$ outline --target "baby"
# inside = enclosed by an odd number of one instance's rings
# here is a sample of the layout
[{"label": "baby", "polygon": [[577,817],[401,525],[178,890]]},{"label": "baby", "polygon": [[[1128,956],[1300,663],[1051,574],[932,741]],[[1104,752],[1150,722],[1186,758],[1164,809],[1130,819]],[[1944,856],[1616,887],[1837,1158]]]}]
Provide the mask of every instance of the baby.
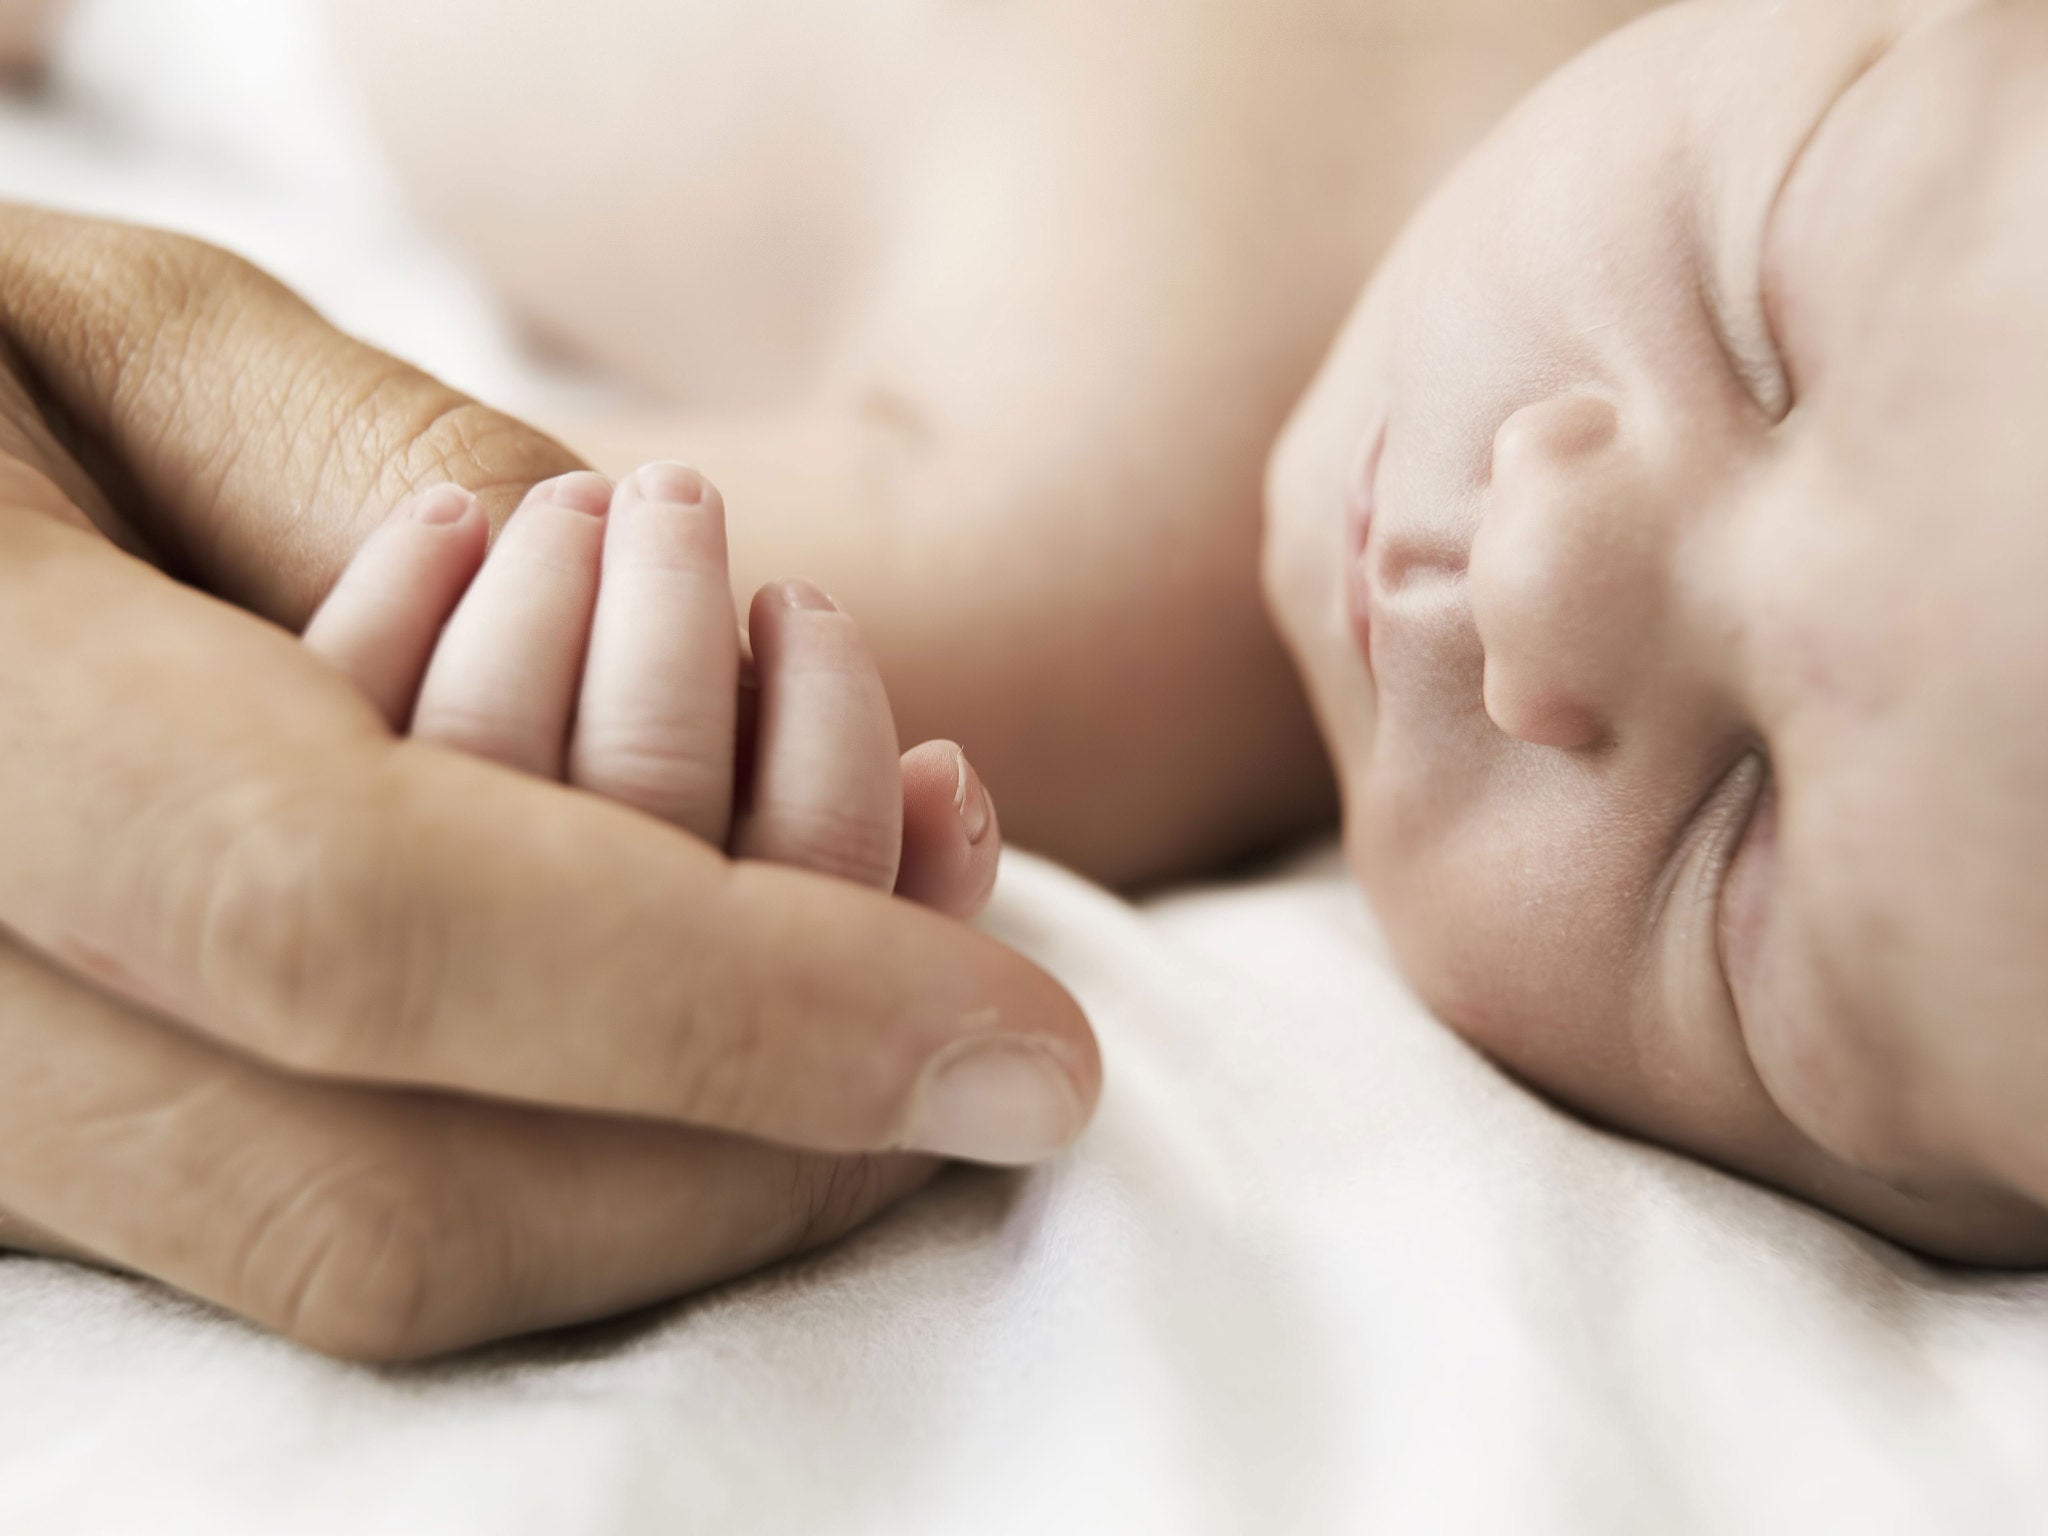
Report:
[{"label": "baby", "polygon": [[[1426,206],[1388,259],[1271,462],[1265,588],[1340,773],[1349,849],[1409,977],[1444,1019],[1520,1076],[1591,1117],[1776,1183],[1931,1253],[2000,1263],[2048,1261],[2048,614],[2035,591],[2048,562],[2048,284],[2048,7],[2022,0],[1698,0],[1653,14],[1592,50],[1532,97]],[[926,523],[874,513],[810,531],[821,562],[859,585],[891,568],[896,601],[868,600],[891,689],[920,722],[956,710],[1024,798],[1031,838],[1117,874],[1196,865],[1302,821],[1318,794],[1295,756],[1291,701],[1234,596],[1251,560],[1228,488],[1183,483],[1173,442],[1136,436],[1106,482],[1073,435],[1028,454],[972,414],[978,393],[1029,402],[1036,331],[995,314],[959,390],[904,394],[874,379],[945,377],[945,326],[818,376],[848,384],[844,416],[799,391],[771,451],[724,448],[740,482],[913,499],[943,486],[967,513]],[[913,889],[970,912],[994,868],[979,787],[951,748],[920,748],[897,774],[887,706],[849,621],[806,586],[775,586],[751,610],[761,709],[751,795],[731,814],[738,652],[709,491],[681,470],[538,493],[485,564],[475,512],[421,502],[367,547],[308,636],[404,718],[441,739],[621,796],[747,853],[860,826],[848,873]],[[1066,337],[1068,353],[1118,367],[1107,314]],[[830,248],[865,283],[887,264],[858,227]],[[1103,507],[1073,522],[1019,518],[1026,472],[1043,505]],[[1179,341],[1161,341],[1141,384],[1171,391]],[[1158,788],[1090,796],[1136,760]],[[1389,206],[1390,177],[1378,173],[1357,204]],[[942,291],[946,238],[918,269]],[[1334,246],[1371,247],[1371,213]],[[1096,399],[1083,366],[1052,375]]]}]

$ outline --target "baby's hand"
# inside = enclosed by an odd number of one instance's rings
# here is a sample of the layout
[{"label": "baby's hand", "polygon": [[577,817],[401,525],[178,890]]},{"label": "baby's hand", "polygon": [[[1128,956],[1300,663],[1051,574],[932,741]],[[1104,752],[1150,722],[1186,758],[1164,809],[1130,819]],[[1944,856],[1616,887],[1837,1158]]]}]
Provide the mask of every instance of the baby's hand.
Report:
[{"label": "baby's hand", "polygon": [[579,472],[534,487],[486,556],[487,521],[471,495],[450,485],[408,498],[367,540],[308,627],[305,642],[354,679],[397,730],[606,796],[658,817],[740,857],[797,865],[891,890],[948,913],[970,917],[987,902],[1001,845],[993,806],[961,750],[946,742],[927,743],[900,757],[888,698],[857,625],[814,586],[788,580],[756,594],[747,620],[753,661],[745,659],[729,579],[721,497],[697,472],[676,464],[652,464],[613,487],[599,475]]}]

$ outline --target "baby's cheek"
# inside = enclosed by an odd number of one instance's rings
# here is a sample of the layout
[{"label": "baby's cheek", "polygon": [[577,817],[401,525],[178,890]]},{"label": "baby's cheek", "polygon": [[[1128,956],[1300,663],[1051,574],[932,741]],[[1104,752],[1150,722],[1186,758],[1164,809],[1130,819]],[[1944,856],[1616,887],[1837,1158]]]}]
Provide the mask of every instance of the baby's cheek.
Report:
[{"label": "baby's cheek", "polygon": [[1475,899],[1445,858],[1416,853],[1377,833],[1369,816],[1353,813],[1346,817],[1346,859],[1365,892],[1403,980],[1436,1017],[1484,1053],[1515,1063],[1528,1055],[1531,1038],[1542,1034],[1510,947],[1492,941],[1493,918],[1489,903]]},{"label": "baby's cheek", "polygon": [[1737,981],[1742,1034],[1758,1076],[1775,1105],[1803,1134],[1839,1160],[1879,1178],[1911,1182],[1928,1161],[1925,1107],[1915,1103],[1915,1083],[1924,1083],[1891,1021],[1901,963],[1909,969],[1916,949],[1912,935],[1894,933],[1873,896],[1883,885],[1857,876],[1855,858],[1831,857],[1830,839],[1795,827],[1785,833],[1770,905],[1755,943],[1754,969]]},{"label": "baby's cheek", "polygon": [[1348,828],[1347,851],[1372,903],[1397,966],[1416,996],[1452,1031],[1526,1084],[1602,1121],[1642,1128],[1654,1115],[1634,1066],[1641,1058],[1641,1021],[1629,979],[1640,971],[1629,950],[1641,916],[1629,906],[1629,886],[1614,879],[1608,861],[1591,855],[1582,831],[1555,833],[1539,807],[1490,803],[1429,817],[1430,799],[1425,794],[1400,807],[1375,805]]}]

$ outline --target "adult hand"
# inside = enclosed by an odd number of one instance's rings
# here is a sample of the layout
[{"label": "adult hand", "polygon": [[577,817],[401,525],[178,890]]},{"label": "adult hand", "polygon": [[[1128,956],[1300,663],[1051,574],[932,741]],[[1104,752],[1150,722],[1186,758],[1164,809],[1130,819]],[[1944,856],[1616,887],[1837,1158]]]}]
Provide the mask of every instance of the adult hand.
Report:
[{"label": "adult hand", "polygon": [[741,863],[629,809],[392,735],[370,703],[292,638],[362,535],[409,490],[454,480],[502,519],[532,483],[578,466],[552,441],[335,332],[276,284],[223,252],[167,235],[0,206],[0,825],[0,1241],[80,1254],[148,1273],[338,1355],[402,1358],[609,1313],[698,1286],[839,1233],[921,1181],[934,1153],[1020,1163],[1055,1151],[1078,1132],[1099,1088],[1099,1059],[1080,1012],[1048,977],[966,926],[853,885],[788,869]]}]

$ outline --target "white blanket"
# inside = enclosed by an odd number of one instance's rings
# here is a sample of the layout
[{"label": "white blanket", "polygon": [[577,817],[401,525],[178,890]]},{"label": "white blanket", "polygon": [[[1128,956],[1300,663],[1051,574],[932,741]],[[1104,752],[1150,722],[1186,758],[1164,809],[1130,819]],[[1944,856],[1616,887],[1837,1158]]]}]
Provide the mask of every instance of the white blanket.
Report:
[{"label": "white blanket", "polygon": [[[1253,878],[1130,906],[1035,860],[1011,858],[990,924],[1074,989],[1104,1038],[1110,1082],[1097,1125],[1071,1157],[1027,1176],[962,1171],[832,1252],[635,1320],[422,1369],[373,1371],[322,1361],[146,1284],[24,1258],[0,1259],[0,1531],[275,1533],[1272,1532],[1926,1531],[2048,1529],[2048,1280],[1942,1273],[1827,1217],[1690,1163],[1589,1130],[1507,1082],[1415,1007],[1388,968],[1369,918],[1331,853]],[[555,387],[526,366],[483,298],[395,212],[364,162],[340,152],[310,35],[281,0],[177,6],[187,59],[162,34],[162,0],[98,0],[74,34],[69,115],[0,112],[0,190],[193,226],[266,259],[352,324],[503,400]],[[238,98],[216,56],[192,53],[202,14],[275,50]],[[260,119],[271,160],[236,151]]]}]

